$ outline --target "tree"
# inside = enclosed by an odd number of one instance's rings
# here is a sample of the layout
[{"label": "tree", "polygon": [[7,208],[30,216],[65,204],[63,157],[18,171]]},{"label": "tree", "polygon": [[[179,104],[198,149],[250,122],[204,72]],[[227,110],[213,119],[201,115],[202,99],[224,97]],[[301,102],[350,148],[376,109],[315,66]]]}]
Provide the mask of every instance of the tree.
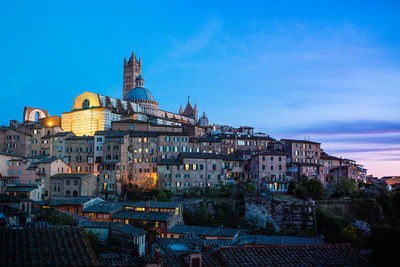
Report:
[{"label": "tree", "polygon": [[338,180],[337,184],[336,182],[336,193],[339,197],[344,196],[351,196],[356,190],[356,183],[354,179],[345,177],[341,177]]},{"label": "tree", "polygon": [[225,216],[225,215],[222,209],[220,208],[218,208],[215,214],[215,218],[221,220],[226,219]]},{"label": "tree", "polygon": [[324,193],[324,187],[320,180],[315,178],[311,178],[313,179],[309,179],[306,183],[306,185],[308,192],[308,196],[314,199],[321,199]]},{"label": "tree", "polygon": [[65,213],[64,213],[53,208],[47,209],[43,209],[43,208],[38,210],[37,217],[36,217],[38,221],[46,221],[52,225],[72,225],[76,224],[74,217],[69,214]]},{"label": "tree", "polygon": [[292,180],[294,179],[290,180],[288,187],[288,193],[292,195],[295,193],[296,188],[296,184],[294,180]]},{"label": "tree", "polygon": [[200,224],[204,224],[208,223],[209,219],[206,205],[201,205],[195,209],[195,217],[196,221]]},{"label": "tree", "polygon": [[356,240],[357,238],[357,229],[352,225],[348,225],[343,229],[341,233],[344,240],[348,242],[351,242]]},{"label": "tree", "polygon": [[297,186],[295,192],[297,198],[306,199],[307,199],[309,195],[307,187],[301,184],[300,184],[298,185]]},{"label": "tree", "polygon": [[90,244],[92,247],[96,255],[99,253],[100,249],[100,241],[99,236],[101,235],[97,232],[90,230],[87,233],[88,241],[89,239]]},{"label": "tree", "polygon": [[157,193],[157,194],[156,198],[158,202],[159,201],[164,202],[169,201],[168,196],[165,191],[161,190]]},{"label": "tree", "polygon": [[252,193],[255,191],[255,185],[253,183],[249,182],[247,183],[246,184],[246,192],[251,194]]}]

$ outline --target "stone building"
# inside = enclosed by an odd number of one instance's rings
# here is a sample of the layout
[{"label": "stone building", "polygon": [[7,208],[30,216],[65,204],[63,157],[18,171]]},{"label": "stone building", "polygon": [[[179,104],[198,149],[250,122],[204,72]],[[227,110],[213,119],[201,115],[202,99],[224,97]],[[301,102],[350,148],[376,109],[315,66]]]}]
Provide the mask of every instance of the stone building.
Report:
[{"label": "stone building", "polygon": [[100,196],[106,199],[115,199],[121,192],[121,186],[124,181],[126,181],[128,175],[129,161],[128,153],[129,139],[129,133],[120,131],[100,131],[95,133],[94,139],[95,143],[94,147],[95,149],[94,153],[96,169],[98,174],[100,188],[99,189]]},{"label": "stone building", "polygon": [[97,195],[98,191],[98,184],[97,177],[90,173],[59,173],[50,177],[50,198],[54,199],[62,197],[74,197],[89,196],[93,197]]},{"label": "stone building", "polygon": [[140,225],[144,228],[157,232],[157,235],[161,237],[165,237],[168,229],[178,224],[183,224],[183,207],[180,203],[168,202],[155,202],[149,201],[147,202],[101,202],[86,207],[81,210],[83,216],[90,218],[91,221],[102,222],[110,222],[135,225]]},{"label": "stone building", "polygon": [[57,157],[66,161],[65,155],[66,153],[66,138],[76,136],[71,132],[57,132],[50,137],[50,156],[53,157]]},{"label": "stone building", "polygon": [[6,152],[11,153],[22,156],[29,156],[30,150],[30,146],[31,134],[27,132],[23,129],[15,127],[0,127],[0,150]]},{"label": "stone building", "polygon": [[210,153],[180,153],[178,159],[162,159],[158,164],[158,188],[171,190],[184,189],[191,187],[206,187],[215,186],[220,183],[224,184],[225,183],[234,181],[242,177],[243,167],[243,161],[240,157],[222,155]]},{"label": "stone building", "polygon": [[71,136],[66,138],[65,139],[65,155],[64,159],[68,165],[70,165],[72,172],[95,172],[94,165],[94,160],[93,156],[94,152],[94,136]]},{"label": "stone building", "polygon": [[279,141],[284,145],[284,149],[286,153],[287,161],[287,174],[295,178],[299,178],[301,175],[305,175],[310,178],[321,178],[320,174],[320,170],[322,166],[320,158],[321,156],[321,152],[320,143],[306,140],[282,139]]},{"label": "stone building", "polygon": [[51,186],[50,181],[50,177],[57,174],[62,173],[71,173],[71,167],[67,164],[61,159],[54,157],[48,157],[50,158],[45,158],[38,161],[29,168],[34,169],[36,174],[36,183],[43,188],[43,193],[42,198],[47,199],[50,195],[50,188]]},{"label": "stone building", "polygon": [[262,186],[266,186],[268,190],[275,192],[286,192],[288,188],[289,181],[289,177],[286,177],[286,156],[283,152],[266,151],[261,151],[253,154],[246,164],[248,167],[246,172],[248,172],[247,176],[251,182],[255,183],[260,189]]}]

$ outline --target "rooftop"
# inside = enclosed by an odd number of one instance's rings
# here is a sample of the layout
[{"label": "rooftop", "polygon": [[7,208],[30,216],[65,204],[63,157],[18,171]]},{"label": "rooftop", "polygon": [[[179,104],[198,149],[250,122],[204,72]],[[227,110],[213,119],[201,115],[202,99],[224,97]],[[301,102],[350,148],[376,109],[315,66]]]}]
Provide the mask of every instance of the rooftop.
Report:
[{"label": "rooftop", "polygon": [[130,234],[135,236],[139,236],[144,234],[147,232],[144,230],[136,227],[132,225],[126,224],[116,223],[106,222],[86,221],[80,221],[79,226],[86,228],[96,228],[107,229],[111,226],[112,231],[117,231],[121,233]]},{"label": "rooftop", "polygon": [[168,233],[175,233],[179,234],[192,233],[196,234],[198,236],[204,236],[223,237],[230,237],[234,238],[240,231],[240,229],[225,228],[217,227],[192,226],[190,225],[176,225],[174,226],[168,230]]},{"label": "rooftop", "polygon": [[91,173],[60,173],[53,175],[49,178],[66,179],[81,178],[88,175],[93,174]]},{"label": "rooftop", "polygon": [[83,212],[88,212],[107,213],[112,213],[121,210],[123,207],[121,202],[113,202],[106,201],[98,203],[89,206],[81,210]]},{"label": "rooftop", "polygon": [[55,200],[45,201],[36,201],[32,204],[41,205],[49,205],[53,206],[70,205],[82,205],[87,202],[94,198],[92,197],[85,196],[82,196],[78,197],[71,197],[59,198]]},{"label": "rooftop", "polygon": [[30,192],[36,189],[38,189],[38,186],[36,185],[25,185],[19,184],[21,185],[6,186],[6,192]]},{"label": "rooftop", "polygon": [[141,202],[122,202],[122,204],[124,207],[128,206],[135,207],[147,207],[148,203],[150,208],[160,208],[175,209],[175,208],[180,206],[181,204],[177,202],[165,202],[151,201],[145,202],[147,201],[143,201]]},{"label": "rooftop", "polygon": [[131,211],[121,210],[111,215],[111,218],[116,219],[125,219],[140,220],[161,221],[167,221],[173,214],[165,212],[145,212]]},{"label": "rooftop", "polygon": [[295,246],[259,246],[237,247],[220,248],[215,253],[209,256],[219,259],[220,266],[230,267],[237,266],[372,266],[372,264],[351,248],[351,246],[347,244],[332,245]]},{"label": "rooftop", "polygon": [[88,266],[98,265],[98,262],[88,242],[84,232],[81,228],[58,227],[43,229],[0,229],[0,261],[2,265],[13,266]]},{"label": "rooftop", "polygon": [[311,237],[286,236],[270,235],[253,235],[243,234],[238,237],[237,240],[239,243],[248,244],[262,244],[267,245],[265,244],[286,245],[318,245],[323,244],[323,240],[321,238]]},{"label": "rooftop", "polygon": [[279,141],[287,142],[296,143],[300,143],[315,144],[322,144],[320,143],[307,140],[286,139],[282,139]]}]

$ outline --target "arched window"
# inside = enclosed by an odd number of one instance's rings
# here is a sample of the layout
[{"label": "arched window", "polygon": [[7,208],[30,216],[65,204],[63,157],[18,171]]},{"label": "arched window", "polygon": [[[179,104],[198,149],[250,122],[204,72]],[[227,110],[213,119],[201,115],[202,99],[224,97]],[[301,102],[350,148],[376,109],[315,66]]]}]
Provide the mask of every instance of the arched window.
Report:
[{"label": "arched window", "polygon": [[69,197],[70,197],[70,191],[68,189],[66,192],[66,196]]},{"label": "arched window", "polygon": [[78,192],[76,191],[74,191],[73,194],[74,197],[77,197],[78,196]]},{"label": "arched window", "polygon": [[35,112],[35,122],[38,122],[39,120],[39,112]]},{"label": "arched window", "polygon": [[85,99],[82,103],[82,108],[85,109],[89,108],[90,105],[90,101],[87,99]]}]

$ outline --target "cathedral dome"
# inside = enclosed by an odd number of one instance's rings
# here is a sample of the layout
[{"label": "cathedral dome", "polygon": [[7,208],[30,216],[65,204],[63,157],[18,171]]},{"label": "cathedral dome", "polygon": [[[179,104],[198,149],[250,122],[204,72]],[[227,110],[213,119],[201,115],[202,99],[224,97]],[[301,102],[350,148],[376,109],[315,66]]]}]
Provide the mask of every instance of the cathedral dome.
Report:
[{"label": "cathedral dome", "polygon": [[143,87],[136,87],[132,89],[125,95],[124,100],[129,101],[134,101],[132,102],[139,101],[149,101],[156,102],[154,97],[149,90],[148,90]]}]

